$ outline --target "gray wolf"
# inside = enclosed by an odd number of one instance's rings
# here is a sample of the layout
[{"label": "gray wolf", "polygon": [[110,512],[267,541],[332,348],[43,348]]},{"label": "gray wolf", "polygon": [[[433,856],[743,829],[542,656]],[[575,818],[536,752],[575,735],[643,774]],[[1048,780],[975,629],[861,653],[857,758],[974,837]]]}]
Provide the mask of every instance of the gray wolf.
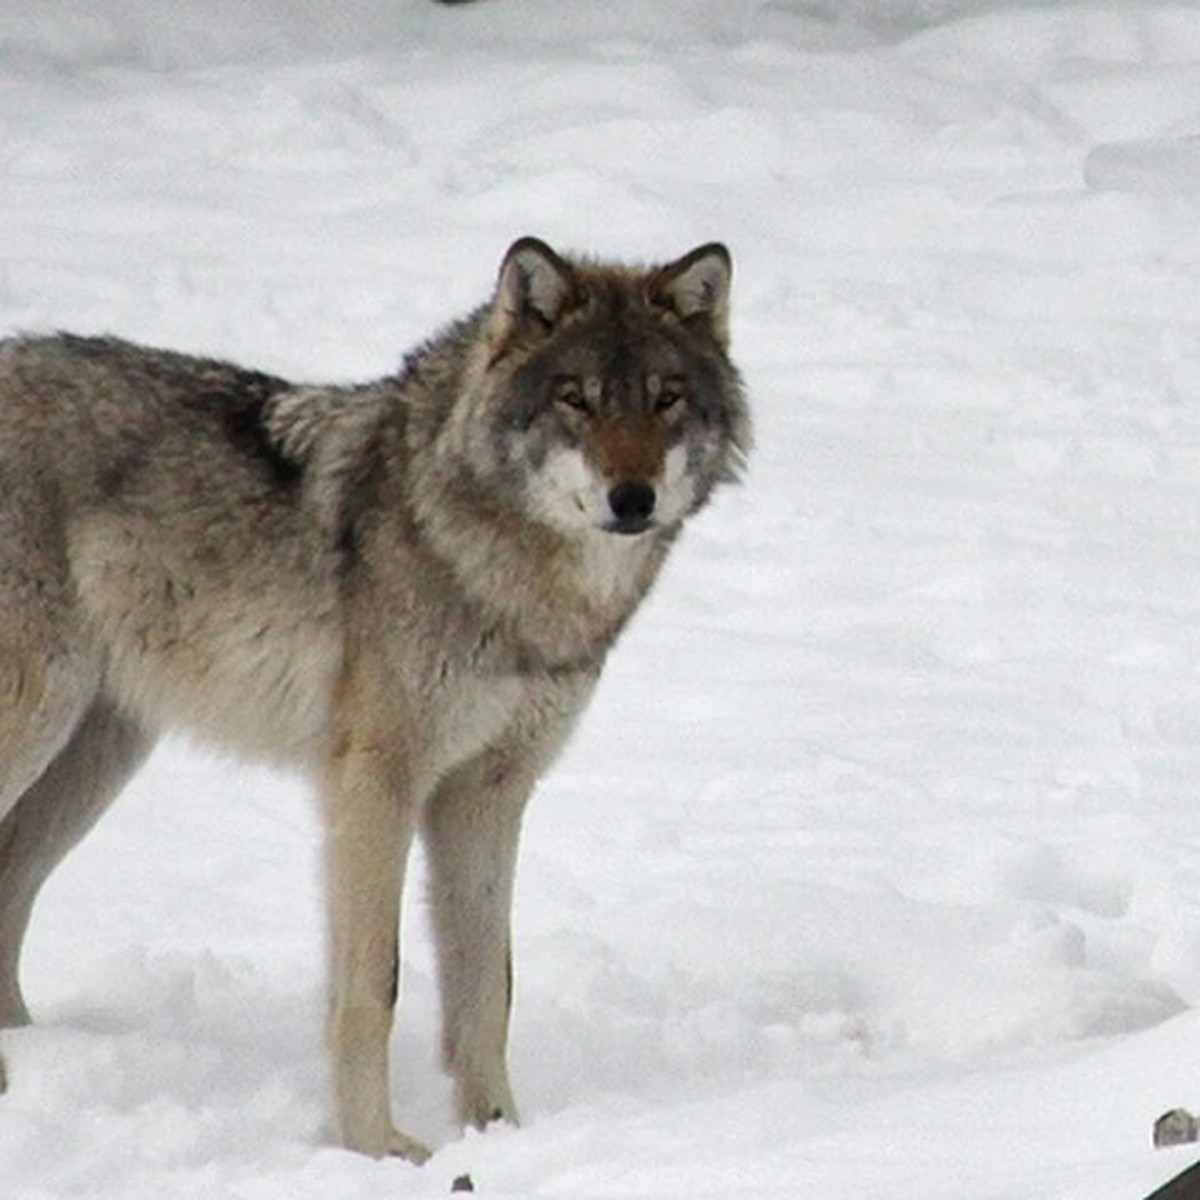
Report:
[{"label": "gray wolf", "polygon": [[702,246],[670,264],[646,269],[562,255],[529,237],[507,251],[491,300],[411,353],[397,375],[360,386],[302,386],[236,366],[97,337],[19,338],[0,345],[0,1026],[28,1020],[17,964],[36,893],[58,861],[87,832],[166,728],[182,728],[235,752],[300,768],[316,781],[326,843],[329,978],[328,1031],[337,1133],[347,1148],[422,1161],[428,1151],[393,1126],[388,1089],[388,1043],[398,985],[398,917],[407,853],[416,834],[427,843],[446,1065],[464,1124],[518,1119],[505,1062],[512,985],[509,916],[521,816],[530,792],[569,734],[617,637],[651,586],[684,521],[739,472],[751,435],[742,386],[728,355],[729,254],[719,243]]}]

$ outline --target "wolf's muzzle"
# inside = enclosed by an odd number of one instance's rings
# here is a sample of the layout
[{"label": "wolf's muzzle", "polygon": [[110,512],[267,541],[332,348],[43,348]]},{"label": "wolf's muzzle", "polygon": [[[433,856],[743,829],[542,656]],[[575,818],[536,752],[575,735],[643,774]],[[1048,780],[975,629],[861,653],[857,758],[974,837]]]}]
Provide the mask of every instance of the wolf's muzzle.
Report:
[{"label": "wolf's muzzle", "polygon": [[624,481],[612,487],[608,494],[608,503],[613,518],[606,527],[609,531],[629,535],[644,532],[652,523],[652,518],[656,503],[656,495],[653,486],[637,481]]}]

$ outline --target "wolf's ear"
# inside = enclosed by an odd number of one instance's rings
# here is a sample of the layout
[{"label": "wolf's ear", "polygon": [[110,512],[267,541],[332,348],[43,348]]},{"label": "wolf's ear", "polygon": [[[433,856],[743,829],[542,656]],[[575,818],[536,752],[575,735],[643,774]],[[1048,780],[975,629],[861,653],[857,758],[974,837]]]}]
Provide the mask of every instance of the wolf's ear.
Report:
[{"label": "wolf's ear", "polygon": [[501,265],[491,317],[490,331],[495,347],[502,348],[514,335],[535,332],[549,333],[567,311],[582,301],[582,288],[574,269],[544,242],[532,237],[523,237],[510,247]]},{"label": "wolf's ear", "polygon": [[659,269],[650,277],[647,294],[651,304],[672,311],[683,323],[705,327],[712,337],[722,346],[728,345],[729,302],[732,268],[731,257],[726,247],[719,243],[708,243],[697,248],[678,260]]}]

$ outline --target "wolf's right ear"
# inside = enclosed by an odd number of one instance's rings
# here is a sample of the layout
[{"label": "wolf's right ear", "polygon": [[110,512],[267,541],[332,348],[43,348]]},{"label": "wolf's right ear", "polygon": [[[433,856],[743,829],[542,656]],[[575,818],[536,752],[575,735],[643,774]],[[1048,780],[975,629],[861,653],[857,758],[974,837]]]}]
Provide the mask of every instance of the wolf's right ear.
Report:
[{"label": "wolf's right ear", "polygon": [[543,241],[532,237],[523,237],[510,246],[501,265],[488,331],[494,348],[499,353],[515,336],[550,332],[565,312],[582,302],[583,290],[574,269]]}]

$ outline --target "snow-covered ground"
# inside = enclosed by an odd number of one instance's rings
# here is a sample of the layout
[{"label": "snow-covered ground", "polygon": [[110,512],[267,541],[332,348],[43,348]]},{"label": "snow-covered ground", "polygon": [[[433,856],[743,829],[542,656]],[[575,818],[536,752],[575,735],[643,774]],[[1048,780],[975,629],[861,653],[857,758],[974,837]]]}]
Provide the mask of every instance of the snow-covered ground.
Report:
[{"label": "snow-covered ground", "polygon": [[395,1096],[401,1123],[441,1148],[425,1169],[349,1156],[331,1145],[321,1031],[321,940],[315,811],[300,784],[169,743],[43,894],[25,970],[36,1027],[4,1036],[13,1085],[0,1104],[0,1195],[25,1198],[308,1200],[444,1195],[463,1171],[489,1196],[1119,1199],[1140,1196],[1197,1155],[1149,1148],[1152,1119],[1173,1104],[1200,1105],[1200,5],[1139,0],[1095,4],[909,0],[493,0],[455,8],[420,0],[23,1],[0,10],[0,330],[102,330],[308,377],[355,378],[389,371],[404,348],[484,296],[507,243],[526,232],[575,248],[652,260],[721,237],[736,254],[735,337],[760,431],[750,480],[698,521],[616,657],[578,739],[533,804],[519,880],[514,1070],[525,1127],[459,1138],[433,1057],[435,1000],[419,884],[410,898]]}]

